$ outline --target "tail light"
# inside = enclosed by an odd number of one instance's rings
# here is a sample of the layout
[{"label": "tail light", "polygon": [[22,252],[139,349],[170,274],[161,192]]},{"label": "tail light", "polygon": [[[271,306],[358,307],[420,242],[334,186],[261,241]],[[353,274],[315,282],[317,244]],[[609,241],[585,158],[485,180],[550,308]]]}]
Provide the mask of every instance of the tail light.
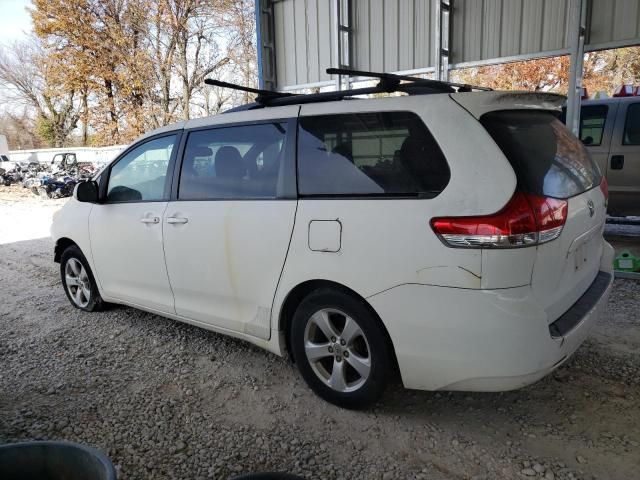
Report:
[{"label": "tail light", "polygon": [[605,202],[607,201],[609,196],[608,187],[608,183],[606,177],[603,176],[600,184],[600,188],[605,198]]},{"label": "tail light", "polygon": [[553,240],[559,236],[567,218],[567,201],[539,196],[522,192],[516,192],[512,198],[502,210],[492,215],[482,216],[435,218],[431,220],[431,225],[434,231],[446,245],[453,247],[474,248],[510,248],[523,247],[540,244]]}]

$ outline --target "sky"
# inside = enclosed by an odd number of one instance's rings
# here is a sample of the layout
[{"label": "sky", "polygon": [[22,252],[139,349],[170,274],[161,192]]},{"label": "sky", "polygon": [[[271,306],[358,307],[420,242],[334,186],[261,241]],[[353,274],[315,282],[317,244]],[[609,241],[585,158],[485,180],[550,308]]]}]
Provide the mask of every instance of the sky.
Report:
[{"label": "sky", "polygon": [[0,0],[0,43],[11,43],[17,40],[24,39],[32,30],[30,15],[25,8],[31,5],[31,0]]}]

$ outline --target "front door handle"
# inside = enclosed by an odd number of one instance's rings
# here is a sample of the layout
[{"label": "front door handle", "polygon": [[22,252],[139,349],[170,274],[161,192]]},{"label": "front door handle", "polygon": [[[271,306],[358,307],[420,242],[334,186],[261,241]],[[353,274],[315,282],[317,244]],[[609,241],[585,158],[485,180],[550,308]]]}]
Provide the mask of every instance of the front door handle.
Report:
[{"label": "front door handle", "polygon": [[623,169],[624,163],[624,155],[612,155],[611,158],[611,169],[614,170],[619,170]]},{"label": "front door handle", "polygon": [[183,217],[168,217],[166,220],[167,223],[172,224],[184,224],[188,223],[188,219]]},{"label": "front door handle", "polygon": [[160,222],[160,218],[158,217],[146,217],[139,220],[143,223],[148,224],[157,224]]}]

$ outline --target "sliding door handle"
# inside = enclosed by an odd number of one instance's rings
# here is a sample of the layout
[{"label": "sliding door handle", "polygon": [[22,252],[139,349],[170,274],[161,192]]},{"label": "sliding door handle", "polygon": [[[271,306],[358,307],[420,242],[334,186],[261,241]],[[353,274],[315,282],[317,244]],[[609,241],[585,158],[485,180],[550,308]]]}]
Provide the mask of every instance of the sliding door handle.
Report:
[{"label": "sliding door handle", "polygon": [[611,158],[611,169],[614,170],[619,170],[623,169],[624,165],[624,156],[622,155],[612,155]]},{"label": "sliding door handle", "polygon": [[188,218],[180,217],[168,217],[166,220],[167,223],[172,224],[184,224],[188,223]]}]

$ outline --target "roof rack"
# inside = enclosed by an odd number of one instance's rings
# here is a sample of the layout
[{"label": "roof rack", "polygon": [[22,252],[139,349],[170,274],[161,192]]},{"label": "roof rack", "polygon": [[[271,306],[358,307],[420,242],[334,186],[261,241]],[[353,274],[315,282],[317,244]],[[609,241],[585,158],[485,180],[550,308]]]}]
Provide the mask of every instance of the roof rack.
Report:
[{"label": "roof rack", "polygon": [[378,85],[383,82],[395,87],[399,86],[401,81],[413,82],[422,85],[428,85],[435,89],[441,88],[446,91],[447,87],[458,89],[450,91],[465,92],[469,92],[474,90],[487,91],[493,91],[488,87],[483,87],[467,84],[463,84],[452,82],[428,79],[405,75],[373,72],[338,68],[327,68],[326,73],[332,75],[345,75],[361,77],[379,78],[381,81]]},{"label": "roof rack", "polygon": [[257,94],[255,102],[259,104],[266,104],[270,100],[277,98],[282,98],[294,96],[297,96],[297,94],[267,90],[253,88],[213,79],[204,79],[204,83],[208,85],[216,86]]},{"label": "roof rack", "polygon": [[227,110],[225,113],[230,112],[247,110],[269,106],[280,106],[302,104],[347,99],[354,96],[378,93],[384,93],[403,92],[411,95],[441,93],[468,92],[475,90],[482,90],[489,91],[493,89],[463,84],[426,79],[410,76],[336,68],[327,68],[326,73],[332,75],[344,75],[375,78],[380,80],[375,86],[345,90],[307,94],[297,94],[258,89],[243,86],[212,79],[205,79],[206,84],[224,87],[257,94],[256,102]]}]

